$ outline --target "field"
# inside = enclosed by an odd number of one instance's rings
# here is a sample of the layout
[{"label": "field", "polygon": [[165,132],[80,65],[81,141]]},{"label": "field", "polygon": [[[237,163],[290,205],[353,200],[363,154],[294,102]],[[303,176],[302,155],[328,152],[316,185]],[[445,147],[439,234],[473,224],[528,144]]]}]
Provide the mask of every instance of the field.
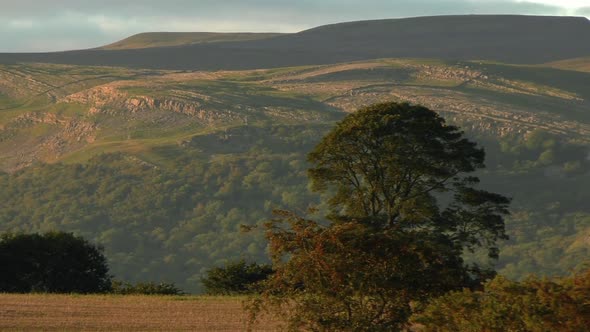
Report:
[{"label": "field", "polygon": [[[175,297],[153,296],[73,295],[56,295],[34,294],[20,295],[0,294],[0,331],[29,331],[33,330],[54,331],[214,331],[246,331],[246,315],[242,309],[243,298],[189,296]],[[266,319],[252,329],[256,331],[279,331],[279,324],[276,320]]]}]

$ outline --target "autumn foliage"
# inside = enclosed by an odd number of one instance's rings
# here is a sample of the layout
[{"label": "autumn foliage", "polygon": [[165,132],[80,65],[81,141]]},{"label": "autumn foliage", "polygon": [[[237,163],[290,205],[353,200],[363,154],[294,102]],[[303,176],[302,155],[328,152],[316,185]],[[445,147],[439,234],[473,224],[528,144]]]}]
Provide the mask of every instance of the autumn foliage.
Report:
[{"label": "autumn foliage", "polygon": [[495,331],[529,331],[533,332],[552,331],[587,331],[590,326],[590,269],[584,273],[568,278],[554,280],[542,279],[532,277],[522,282],[514,282],[500,276],[486,283],[483,290],[475,291],[467,289],[450,293],[434,300],[428,305],[424,312],[415,316],[413,320],[424,327],[422,331],[428,332]]}]

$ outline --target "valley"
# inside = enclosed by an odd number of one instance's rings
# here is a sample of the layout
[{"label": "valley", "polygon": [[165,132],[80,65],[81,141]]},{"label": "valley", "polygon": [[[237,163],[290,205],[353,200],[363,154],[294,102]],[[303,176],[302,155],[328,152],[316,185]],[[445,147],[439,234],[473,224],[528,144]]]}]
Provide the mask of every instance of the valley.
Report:
[{"label": "valley", "polygon": [[[416,30],[432,48],[406,43],[407,32],[426,22],[449,32],[447,22],[458,17],[374,21],[321,27],[294,34],[142,34],[102,48],[71,52],[16,54],[0,54],[0,214],[0,232],[42,232],[57,230],[72,232],[104,246],[112,273],[122,281],[172,281],[188,292],[201,293],[200,279],[208,269],[236,260],[268,261],[263,232],[241,233],[241,225],[259,225],[271,218],[273,209],[287,209],[303,213],[313,206],[319,219],[326,207],[308,185],[306,155],[337,122],[361,107],[380,102],[407,102],[432,108],[486,149],[486,169],[478,171],[483,187],[514,198],[506,228],[511,239],[502,243],[498,272],[512,279],[521,279],[532,273],[549,276],[562,275],[587,267],[590,250],[590,153],[590,77],[587,44],[565,38],[568,30],[556,30],[547,35],[557,46],[542,54],[543,41],[535,39],[540,28],[554,19],[506,17],[498,16],[479,21],[468,16],[460,19],[466,27],[505,19],[524,30],[512,40],[496,28],[484,29],[480,37],[505,36],[492,42],[474,42],[475,34],[461,34],[440,41],[428,29]],[[556,19],[587,39],[587,20]],[[485,261],[485,255],[474,253],[469,259]],[[472,41],[474,49],[466,50],[457,46]],[[518,40],[526,40],[530,48],[514,46]],[[380,48],[390,36],[394,42]]]}]

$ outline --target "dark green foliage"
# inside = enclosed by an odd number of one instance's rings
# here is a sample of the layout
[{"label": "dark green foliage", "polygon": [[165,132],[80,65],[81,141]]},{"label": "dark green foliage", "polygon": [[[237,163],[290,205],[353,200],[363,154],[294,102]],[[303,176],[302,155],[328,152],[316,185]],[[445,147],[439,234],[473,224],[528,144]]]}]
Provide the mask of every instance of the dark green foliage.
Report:
[{"label": "dark green foliage", "polygon": [[262,265],[254,263],[247,263],[243,260],[229,263],[222,267],[213,268],[207,271],[206,276],[200,279],[205,288],[206,293],[212,295],[230,295],[254,293],[257,292],[257,288],[259,283],[267,279],[273,272],[271,265]]},{"label": "dark green foliage", "polygon": [[484,151],[466,138],[455,126],[446,125],[443,118],[424,107],[390,103],[376,105],[362,109],[350,115],[335,127],[308,156],[313,167],[308,171],[315,191],[334,193],[329,201],[332,211],[331,219],[335,221],[352,220],[369,224],[379,229],[409,232],[425,232],[443,235],[456,248],[473,250],[479,247],[485,247],[490,257],[497,258],[497,240],[506,238],[503,216],[508,214],[509,198],[475,188],[480,180],[469,174],[483,167]]},{"label": "dark green foliage", "polygon": [[[507,136],[498,141],[487,140],[486,150],[489,157],[488,163],[491,169],[482,175],[482,180],[489,189],[511,193],[514,197],[511,216],[507,221],[507,232],[511,238],[502,245],[500,258],[497,264],[499,273],[511,279],[521,279],[532,273],[542,276],[562,276],[573,271],[580,271],[589,261],[590,247],[584,239],[590,234],[590,193],[587,189],[590,185],[590,163],[588,159],[588,148],[586,144],[567,142],[550,133],[538,130],[523,136]],[[554,156],[548,161],[543,161],[541,156],[550,154]]]},{"label": "dark green foliage", "polygon": [[405,328],[413,310],[412,303],[425,301],[451,290],[476,286],[494,272],[481,269],[478,265],[464,263],[463,252],[484,248],[490,258],[498,258],[497,241],[506,238],[503,221],[510,200],[501,195],[477,189],[479,179],[471,174],[483,166],[484,152],[460,133],[457,127],[446,125],[441,117],[426,108],[407,104],[388,103],[370,106],[348,116],[331,131],[308,156],[312,166],[309,172],[314,189],[327,195],[331,210],[327,223],[320,223],[289,212],[279,212],[279,218],[265,224],[275,274],[266,282],[263,294],[250,304],[254,318],[261,309],[275,311],[288,320],[290,330],[337,331],[399,331]]},{"label": "dark green foliage", "polygon": [[268,218],[274,208],[304,209],[318,198],[308,193],[305,181],[305,154],[296,150],[308,150],[324,127],[310,128],[279,126],[265,129],[253,128],[247,144],[239,144],[243,152],[235,155],[210,155],[198,150],[216,150],[215,145],[234,145],[245,140],[241,134],[248,129],[229,132],[228,137],[214,135],[203,144],[195,139],[195,147],[162,149],[161,153],[168,153],[170,165],[152,165],[136,157],[122,154],[107,154],[96,157],[85,164],[64,164],[38,165],[10,175],[0,175],[0,198],[5,204],[0,205],[0,231],[44,232],[57,229],[77,233],[104,245],[113,275],[130,282],[138,282],[159,274],[190,293],[201,291],[200,279],[208,268],[220,265],[227,261],[243,258],[253,261],[262,261],[266,259],[264,242],[261,235],[240,233],[240,225],[260,222]]},{"label": "dark green foliage", "polygon": [[[100,155],[82,164],[38,164],[12,174],[0,173],[0,231],[33,233],[57,230],[75,233],[104,246],[112,275],[133,283],[159,276],[174,283],[187,292],[200,292],[199,281],[211,267],[223,265],[226,261],[244,258],[250,261],[264,262],[267,258],[262,234],[243,234],[238,230],[241,224],[253,225],[267,220],[273,209],[306,210],[310,203],[318,204],[318,196],[308,191],[305,156],[331,128],[330,124],[319,126],[303,126],[243,127],[205,136],[198,136],[184,146],[165,146],[151,151],[166,164],[151,164],[150,156],[119,154]],[[528,143],[527,136],[475,137],[485,147],[487,168],[477,172],[485,189],[513,195],[512,216],[507,219],[507,232],[511,239],[500,246],[502,254],[497,264],[498,273],[514,278],[522,278],[528,274],[563,275],[574,269],[579,269],[590,256],[590,246],[583,240],[590,231],[590,170],[586,145],[570,143],[548,133],[539,133],[541,143]],[[549,165],[536,162],[552,143],[555,158]],[[477,261],[486,262],[487,252],[477,253]]]},{"label": "dark green foliage", "polygon": [[587,331],[590,324],[590,270],[578,276],[553,281],[544,279],[530,278],[522,282],[514,282],[498,276],[493,280],[486,283],[483,290],[479,291],[464,290],[450,293],[432,301],[423,312],[412,319],[423,327],[419,331],[431,332],[504,331],[528,331],[533,332],[556,331]]},{"label": "dark green foliage", "polygon": [[118,281],[113,281],[111,287],[111,293],[115,294],[126,295],[181,295],[185,294],[182,290],[178,288],[175,284],[171,283],[137,282],[139,283],[134,284]]},{"label": "dark green foliage", "polygon": [[81,238],[68,233],[53,232],[42,235],[36,234],[4,234],[0,239],[0,264],[2,268],[0,274],[0,292],[14,292],[18,293],[35,292],[62,293],[102,293],[110,290],[111,281],[106,260],[102,253],[102,248],[96,246]]}]

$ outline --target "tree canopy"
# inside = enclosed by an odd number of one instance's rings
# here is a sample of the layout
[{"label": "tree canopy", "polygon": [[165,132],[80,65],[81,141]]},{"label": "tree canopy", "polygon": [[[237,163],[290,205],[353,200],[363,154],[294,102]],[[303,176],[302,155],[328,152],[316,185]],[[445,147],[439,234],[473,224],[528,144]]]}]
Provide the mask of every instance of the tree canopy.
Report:
[{"label": "tree canopy", "polygon": [[32,292],[67,293],[101,293],[111,290],[111,277],[108,273],[107,259],[102,255],[102,248],[94,245],[79,237],[74,236],[70,233],[53,232],[45,234],[4,234],[0,239],[0,288],[0,292],[15,292],[19,293]]},{"label": "tree canopy", "polygon": [[253,293],[257,292],[258,284],[267,278],[273,273],[271,265],[262,264],[248,263],[244,260],[234,262],[230,262],[223,267],[215,267],[207,271],[206,276],[200,279],[205,288],[207,294],[214,295],[232,295]]},{"label": "tree canopy", "polygon": [[503,277],[499,276],[485,284],[483,289],[474,291],[466,289],[449,293],[430,302],[423,312],[416,315],[412,320],[422,326],[424,332],[511,331],[530,331],[534,332],[555,331],[586,331],[590,325],[590,309],[588,305],[590,298],[590,270],[572,277],[555,280],[541,279],[531,277],[521,282],[511,281]]},{"label": "tree canopy", "polygon": [[391,331],[403,329],[413,311],[412,302],[422,301],[450,290],[478,285],[483,278],[490,276],[493,271],[484,271],[477,265],[468,265],[463,259],[464,250],[485,249],[491,259],[498,256],[497,240],[505,238],[504,220],[510,200],[506,197],[476,188],[480,179],[470,174],[484,166],[484,151],[464,136],[458,128],[449,125],[436,113],[423,107],[406,104],[387,103],[370,106],[346,117],[323,139],[309,155],[312,188],[326,196],[331,210],[326,222],[311,220],[286,211],[279,212],[279,218],[265,224],[275,273],[266,284],[266,292],[252,304],[253,312],[263,307],[280,310],[295,306],[289,319],[290,329]]},{"label": "tree canopy", "polygon": [[474,188],[480,180],[469,173],[484,167],[485,152],[473,142],[467,139],[457,127],[446,124],[443,118],[425,107],[394,103],[372,105],[350,115],[342,121],[317,145],[308,158],[313,165],[309,172],[313,187],[317,191],[334,193],[328,201],[333,210],[332,220],[354,220],[371,224],[379,228],[403,230],[416,230],[425,229],[431,232],[444,234],[459,245],[471,249],[476,246],[487,245],[491,257],[497,257],[496,241],[505,237],[503,215],[507,214],[508,199],[500,195]]},{"label": "tree canopy", "polygon": [[[75,233],[104,246],[111,273],[122,280],[134,283],[153,279],[154,275],[162,276],[187,292],[198,293],[204,290],[199,281],[208,269],[241,258],[257,262],[267,262],[266,244],[261,233],[243,234],[238,230],[241,224],[257,224],[266,220],[273,209],[304,211],[308,205],[319,203],[319,195],[308,191],[306,156],[332,128],[334,124],[298,126],[278,125],[230,129],[231,141],[221,141],[218,133],[193,138],[189,145],[157,148],[146,155],[139,153],[105,153],[82,162],[37,164],[15,173],[0,174],[0,232],[45,232],[55,230]],[[480,187],[494,192],[509,193],[515,199],[511,204],[512,215],[506,218],[506,228],[511,240],[501,242],[501,256],[496,265],[499,273],[515,280],[532,273],[549,276],[564,275],[573,270],[579,270],[590,255],[590,249],[584,240],[590,229],[590,164],[587,146],[541,130],[525,135],[518,133],[489,137],[463,126],[469,138],[486,148],[486,168],[477,173],[481,180]],[[151,155],[167,160],[165,164],[152,164]],[[549,165],[540,156],[549,154],[555,156]],[[485,250],[477,253],[478,259],[486,260]]]}]

